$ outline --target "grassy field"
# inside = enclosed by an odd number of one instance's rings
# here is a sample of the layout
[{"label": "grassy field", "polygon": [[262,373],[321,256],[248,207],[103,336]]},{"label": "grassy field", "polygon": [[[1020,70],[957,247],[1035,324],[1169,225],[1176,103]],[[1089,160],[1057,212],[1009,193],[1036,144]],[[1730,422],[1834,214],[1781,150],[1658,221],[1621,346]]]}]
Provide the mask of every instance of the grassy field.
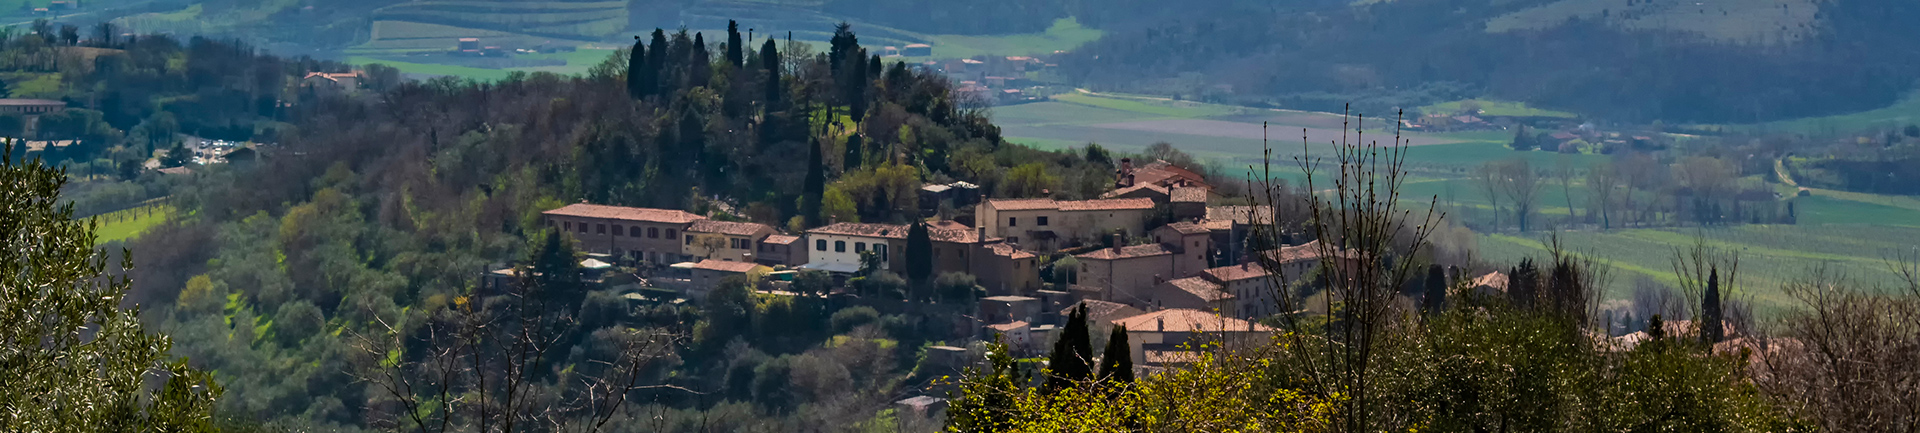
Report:
[{"label": "grassy field", "polygon": [[1074,49],[1086,43],[1099,39],[1104,33],[1100,30],[1083,27],[1073,18],[1059,19],[1043,33],[984,36],[958,35],[931,35],[934,57],[939,58],[970,58],[977,55],[1024,56],[1047,54]]},{"label": "grassy field", "polygon": [[1841,115],[1805,118],[1746,125],[1727,125],[1727,129],[1742,130],[1763,133],[1776,132],[1795,133],[1815,135],[1828,135],[1915,124],[1920,124],[1920,91],[1914,91],[1891,106],[1878,109]]},{"label": "grassy field", "polygon": [[101,225],[96,232],[96,242],[102,243],[115,241],[128,240],[138,236],[150,228],[163,222],[173,214],[174,210],[170,205],[159,205],[114,212],[98,216]]},{"label": "grassy field", "polygon": [[1483,116],[1543,117],[1572,118],[1578,117],[1573,113],[1542,109],[1528,106],[1522,102],[1474,99],[1435,104],[1417,108],[1422,114],[1452,114],[1460,111],[1463,104],[1470,102],[1479,105]]},{"label": "grassy field", "polygon": [[[1607,299],[1626,298],[1635,278],[1645,276],[1669,285],[1675,283],[1671,263],[1674,248],[1691,246],[1698,236],[1703,236],[1713,248],[1739,254],[1741,263],[1737,292],[1754,298],[1763,310],[1789,306],[1792,302],[1779,290],[1783,285],[1804,277],[1814,268],[1824,266],[1868,286],[1887,287],[1899,283],[1898,277],[1889,270],[1886,259],[1900,253],[1907,253],[1920,242],[1920,228],[1867,225],[1754,225],[1703,230],[1687,229],[1643,229],[1602,232],[1560,232],[1561,242],[1577,252],[1602,258],[1613,269]],[[1527,257],[1539,259],[1548,254],[1541,235],[1519,236],[1496,234],[1478,236],[1478,251],[1484,259],[1500,263],[1512,263]]]}]

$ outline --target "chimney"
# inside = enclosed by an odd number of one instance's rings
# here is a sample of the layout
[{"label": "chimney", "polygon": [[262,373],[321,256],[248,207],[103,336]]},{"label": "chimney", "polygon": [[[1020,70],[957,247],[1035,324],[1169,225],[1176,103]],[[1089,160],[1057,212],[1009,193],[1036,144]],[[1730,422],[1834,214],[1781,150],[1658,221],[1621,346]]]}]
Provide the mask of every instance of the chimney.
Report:
[{"label": "chimney", "polygon": [[1111,246],[1115,251],[1116,255],[1120,252],[1119,249],[1125,245],[1122,242],[1122,235],[1117,233],[1110,235],[1110,240]]},{"label": "chimney", "polygon": [[1164,331],[1164,317],[1156,318],[1156,331]]},{"label": "chimney", "polygon": [[977,234],[976,243],[985,244],[987,238],[986,229],[983,224],[983,226],[977,228]]}]

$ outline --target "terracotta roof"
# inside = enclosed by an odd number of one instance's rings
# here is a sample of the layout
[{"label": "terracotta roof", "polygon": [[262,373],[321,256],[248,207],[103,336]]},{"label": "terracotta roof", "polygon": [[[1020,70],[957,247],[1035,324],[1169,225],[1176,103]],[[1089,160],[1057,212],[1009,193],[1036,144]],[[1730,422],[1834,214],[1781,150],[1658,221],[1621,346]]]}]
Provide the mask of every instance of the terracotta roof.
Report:
[{"label": "terracotta roof", "polygon": [[1210,231],[1222,231],[1231,230],[1234,222],[1229,220],[1223,220],[1206,219],[1198,223]]},{"label": "terracotta roof", "polygon": [[1322,254],[1319,247],[1319,240],[1300,245],[1283,247],[1277,250],[1270,250],[1265,252],[1268,259],[1276,263],[1282,264],[1308,260],[1316,260],[1321,258]]},{"label": "terracotta roof", "polygon": [[750,262],[741,262],[706,259],[694,265],[694,269],[699,269],[725,272],[740,273],[745,273],[750,272],[763,266]]},{"label": "terracotta roof", "polygon": [[1087,307],[1087,318],[1090,323],[1108,323],[1114,320],[1135,316],[1145,313],[1141,310],[1121,303],[1089,299],[1081,301],[1071,305],[1060,311],[1061,316],[1065,316],[1083,305]]},{"label": "terracotta roof", "polygon": [[683,224],[701,220],[700,216],[680,210],[674,210],[583,204],[570,205],[542,213],[551,216],[564,216],[664,223]]},{"label": "terracotta roof", "polygon": [[783,245],[787,244],[791,244],[800,240],[800,237],[796,236],[774,234],[776,235],[770,235],[761,241],[762,243],[775,244],[779,244]]},{"label": "terracotta roof", "polygon": [[1203,203],[1207,201],[1209,189],[1204,187],[1179,187],[1173,189],[1170,193],[1170,201],[1175,202],[1196,202]]},{"label": "terracotta roof", "polygon": [[1057,209],[1058,205],[1054,200],[1048,199],[990,199],[985,202],[997,210],[1034,210]]},{"label": "terracotta roof", "polygon": [[1118,248],[1107,248],[1088,253],[1077,255],[1078,258],[1102,260],[1111,260],[1125,258],[1134,258],[1170,254],[1172,253],[1159,244],[1129,246]]},{"label": "terracotta roof", "polygon": [[928,229],[931,240],[938,242],[963,243],[973,243],[979,241],[977,231],[966,225],[952,220],[941,220],[926,224]]},{"label": "terracotta roof", "polygon": [[1197,223],[1183,221],[1166,225],[1165,227],[1172,229],[1181,234],[1191,235],[1192,234],[1207,234],[1211,232],[1208,228]]},{"label": "terracotta roof", "polygon": [[754,223],[720,221],[703,219],[695,222],[684,230],[688,232],[724,234],[728,235],[749,236],[765,231],[772,231],[771,227],[762,224]]},{"label": "terracotta roof", "polygon": [[1241,224],[1252,224],[1252,220],[1257,217],[1264,221],[1273,218],[1272,206],[1221,206],[1207,207],[1206,220],[1228,221]]},{"label": "terracotta roof", "polygon": [[1239,265],[1212,268],[1203,271],[1207,276],[1215,281],[1222,282],[1229,282],[1255,278],[1265,277],[1271,275],[1265,267],[1255,264],[1243,264]]},{"label": "terracotta roof", "polygon": [[1132,186],[1116,189],[1103,194],[1099,198],[1130,197],[1140,197],[1132,194],[1140,194],[1146,192],[1156,193],[1161,196],[1166,196],[1170,193],[1166,188],[1155,184],[1147,183],[1138,183]]},{"label": "terracotta roof", "polygon": [[68,104],[64,101],[40,99],[25,99],[5,98],[0,100],[0,106],[65,106]]},{"label": "terracotta roof", "polygon": [[1152,209],[1155,205],[1151,199],[1141,198],[1127,198],[1123,199],[1108,199],[1077,201],[1067,201],[1057,202],[1060,211],[1088,211],[1111,210],[1139,210]]},{"label": "terracotta roof", "polygon": [[815,234],[839,235],[898,239],[906,239],[909,227],[904,225],[869,223],[837,223],[809,230],[806,233]]},{"label": "terracotta roof", "polygon": [[1486,287],[1502,291],[1507,289],[1509,280],[1506,274],[1499,272],[1491,272],[1474,279],[1473,283],[1473,287]]},{"label": "terracotta roof", "polygon": [[1190,309],[1170,309],[1149,313],[1114,321],[1116,325],[1124,326],[1131,332],[1220,332],[1224,330],[1234,332],[1246,332],[1250,329],[1259,332],[1271,332],[1273,328],[1238,319],[1228,318],[1202,311]]},{"label": "terracotta roof", "polygon": [[1033,253],[1021,250],[1013,245],[1004,243],[996,243],[987,245],[987,249],[994,255],[1014,259],[1023,259],[1036,257]]},{"label": "terracotta roof", "polygon": [[1235,298],[1232,294],[1224,291],[1222,287],[1201,277],[1190,277],[1166,281],[1170,286],[1193,295],[1204,301],[1216,301]]},{"label": "terracotta roof", "polygon": [[989,325],[986,327],[996,331],[1005,332],[1021,329],[1025,329],[1029,326],[1028,322],[1022,321],[1016,321],[1014,322]]},{"label": "terracotta roof", "polygon": [[1193,184],[1206,185],[1205,178],[1197,173],[1179,166],[1174,165],[1163,160],[1157,160],[1134,169],[1134,180],[1135,184],[1146,183],[1162,184],[1164,185],[1177,183],[1182,181]]}]

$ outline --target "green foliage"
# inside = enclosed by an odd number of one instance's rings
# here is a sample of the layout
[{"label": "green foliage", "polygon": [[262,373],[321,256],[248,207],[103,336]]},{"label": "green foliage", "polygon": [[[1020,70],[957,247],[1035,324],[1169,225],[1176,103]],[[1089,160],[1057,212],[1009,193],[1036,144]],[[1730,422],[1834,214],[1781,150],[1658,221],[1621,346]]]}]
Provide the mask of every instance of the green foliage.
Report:
[{"label": "green foliage", "polygon": [[880,317],[879,312],[871,307],[859,306],[839,310],[831,316],[832,329],[835,333],[842,334],[850,332],[854,329],[865,325],[877,323]]},{"label": "green foliage", "polygon": [[[169,358],[170,339],[147,331],[134,311],[120,308],[131,286],[129,279],[107,274],[108,254],[94,249],[96,223],[72,219],[72,206],[55,206],[65,174],[35,161],[18,160],[9,148],[0,159],[0,235],[9,247],[0,252],[0,266],[6,277],[0,281],[0,336],[0,383],[7,383],[8,392],[0,396],[0,424],[21,431],[69,432],[118,430],[213,431],[211,412],[215,398],[222,393],[212,376]],[[151,388],[153,376],[166,378],[158,390]],[[130,258],[121,262],[122,269],[132,267]]]},{"label": "green foliage", "polygon": [[934,279],[933,287],[935,295],[940,299],[948,302],[961,303],[967,303],[984,293],[984,288],[978,286],[977,279],[973,274],[953,272],[944,272]]},{"label": "green foliage", "polygon": [[1059,183],[1059,178],[1049,173],[1046,165],[1039,163],[1027,163],[1016,167],[1009,171],[1002,187],[1002,196],[1012,198],[1042,197]]}]

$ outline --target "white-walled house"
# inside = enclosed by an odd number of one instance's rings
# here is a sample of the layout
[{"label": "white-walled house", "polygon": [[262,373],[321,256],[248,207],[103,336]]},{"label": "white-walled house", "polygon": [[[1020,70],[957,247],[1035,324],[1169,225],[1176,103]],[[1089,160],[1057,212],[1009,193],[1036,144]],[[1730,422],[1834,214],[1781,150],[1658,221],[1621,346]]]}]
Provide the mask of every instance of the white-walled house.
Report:
[{"label": "white-walled house", "polygon": [[862,223],[836,223],[807,231],[806,243],[808,262],[805,268],[836,272],[853,272],[858,270],[861,264],[861,252],[872,251],[882,256],[881,269],[893,269],[897,260],[901,260],[909,227],[905,225]]}]

